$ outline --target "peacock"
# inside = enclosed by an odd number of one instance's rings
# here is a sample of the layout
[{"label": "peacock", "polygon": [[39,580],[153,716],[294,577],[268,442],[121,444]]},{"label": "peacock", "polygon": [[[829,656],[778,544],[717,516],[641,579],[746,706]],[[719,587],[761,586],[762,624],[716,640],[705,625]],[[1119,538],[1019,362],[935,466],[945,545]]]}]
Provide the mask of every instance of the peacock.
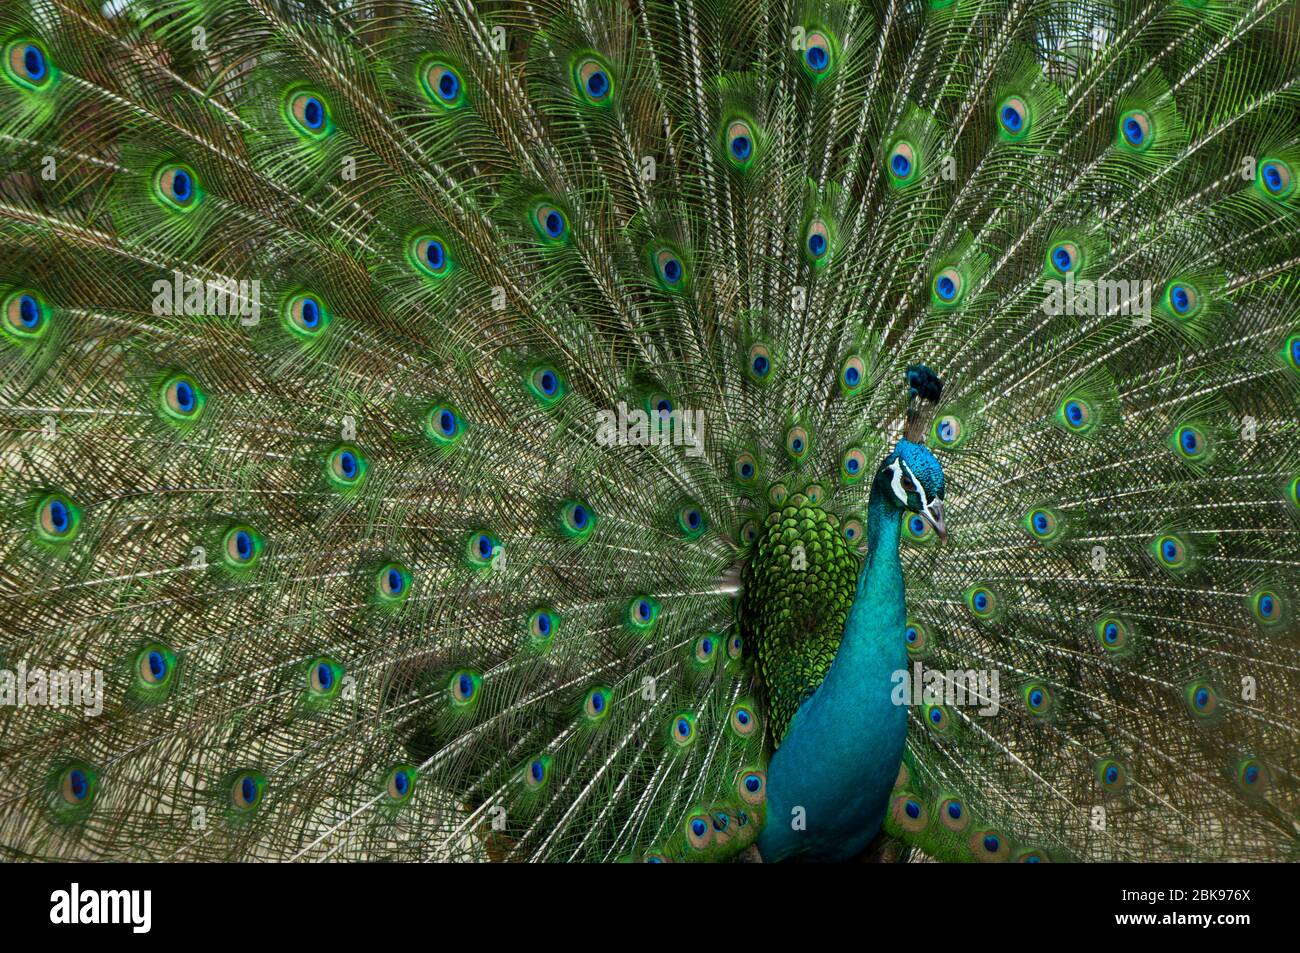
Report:
[{"label": "peacock", "polygon": [[1279,0],[5,0],[0,18],[0,855],[12,860],[541,861],[916,861],[1280,860],[1300,858],[1300,425],[1300,3]]}]

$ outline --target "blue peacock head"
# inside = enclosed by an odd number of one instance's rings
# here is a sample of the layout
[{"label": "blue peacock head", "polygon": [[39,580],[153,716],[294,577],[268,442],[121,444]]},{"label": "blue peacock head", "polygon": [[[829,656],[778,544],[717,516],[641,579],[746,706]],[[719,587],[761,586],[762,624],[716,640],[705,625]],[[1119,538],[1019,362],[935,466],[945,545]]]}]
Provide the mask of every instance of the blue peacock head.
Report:
[{"label": "blue peacock head", "polygon": [[944,383],[929,369],[921,364],[908,368],[909,402],[905,435],[881,465],[876,477],[884,498],[905,510],[919,514],[930,523],[941,541],[948,537],[942,508],[945,486],[944,472],[938,460],[922,441],[926,429],[922,411],[922,405],[937,403]]}]

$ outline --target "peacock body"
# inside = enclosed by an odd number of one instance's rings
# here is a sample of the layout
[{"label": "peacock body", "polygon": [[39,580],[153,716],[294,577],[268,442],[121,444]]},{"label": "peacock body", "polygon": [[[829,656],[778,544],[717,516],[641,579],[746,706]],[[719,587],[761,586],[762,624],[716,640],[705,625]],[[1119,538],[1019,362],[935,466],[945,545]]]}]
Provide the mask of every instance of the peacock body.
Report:
[{"label": "peacock body", "polygon": [[528,3],[409,0],[13,0],[0,11],[0,384],[4,425],[0,551],[0,849],[11,859],[853,860],[894,842],[937,860],[1295,859],[1298,852],[1300,397],[1300,6],[1292,0],[538,0]]}]

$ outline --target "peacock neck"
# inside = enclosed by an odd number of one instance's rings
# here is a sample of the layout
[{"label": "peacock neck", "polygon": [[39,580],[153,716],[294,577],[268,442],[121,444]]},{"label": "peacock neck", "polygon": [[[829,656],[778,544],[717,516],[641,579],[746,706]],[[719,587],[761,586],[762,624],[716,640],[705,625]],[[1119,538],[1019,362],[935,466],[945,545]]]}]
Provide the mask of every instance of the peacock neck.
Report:
[{"label": "peacock neck", "polygon": [[[835,659],[817,691],[800,707],[770,765],[768,794],[774,823],[765,828],[758,844],[765,860],[801,856],[808,859],[847,860],[860,854],[878,831],[897,772],[906,735],[906,708],[892,703],[893,674],[906,666],[904,585],[899,553],[902,513],[885,495],[888,485],[874,485],[869,504],[868,550]],[[807,815],[807,831],[792,833],[784,819],[801,808]]]}]

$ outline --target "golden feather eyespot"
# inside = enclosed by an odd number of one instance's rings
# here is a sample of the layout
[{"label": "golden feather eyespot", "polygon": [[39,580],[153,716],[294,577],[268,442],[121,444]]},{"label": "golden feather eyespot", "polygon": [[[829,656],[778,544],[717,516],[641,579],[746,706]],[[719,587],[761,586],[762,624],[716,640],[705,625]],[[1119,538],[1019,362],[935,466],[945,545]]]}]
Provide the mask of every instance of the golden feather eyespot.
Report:
[{"label": "golden feather eyespot", "polygon": [[758,769],[749,769],[741,772],[737,784],[737,793],[744,802],[751,805],[762,804],[766,799],[766,772]]},{"label": "golden feather eyespot", "polygon": [[819,505],[824,501],[825,496],[825,492],[823,488],[820,484],[814,483],[806,486],[803,491],[804,495],[810,504]]},{"label": "golden feather eyespot", "polygon": [[733,634],[727,641],[727,651],[729,659],[734,660],[738,660],[742,658],[744,653],[744,641],[742,636],[738,634]]},{"label": "golden feather eyespot", "polygon": [[970,611],[978,618],[987,619],[995,613],[997,606],[997,599],[992,591],[982,586],[976,586],[967,590],[965,594],[965,602]]},{"label": "golden feather eyespot", "polygon": [[559,627],[559,618],[553,613],[544,609],[537,609],[529,616],[528,625],[528,630],[531,640],[536,644],[548,643],[554,639]]},{"label": "golden feather eyespot", "polygon": [[1272,782],[1272,775],[1268,765],[1254,758],[1243,759],[1237,766],[1236,775],[1237,786],[1244,792],[1253,795],[1260,795],[1266,793]]},{"label": "golden feather eyespot", "polygon": [[253,564],[260,555],[263,544],[261,537],[249,527],[240,526],[230,529],[225,535],[223,549],[227,562],[235,566],[248,566]]},{"label": "golden feather eyespot", "polygon": [[1171,534],[1166,534],[1156,538],[1152,545],[1152,551],[1158,563],[1167,568],[1176,569],[1186,567],[1188,560],[1187,546],[1179,536]]},{"label": "golden feather eyespot", "polygon": [[1123,763],[1113,759],[1104,759],[1097,762],[1096,775],[1099,783],[1103,789],[1109,792],[1121,791],[1128,783],[1128,775]]},{"label": "golden feather eyespot", "polygon": [[807,429],[801,426],[797,426],[790,429],[786,434],[785,447],[787,452],[794,460],[799,460],[806,456],[810,447],[810,439]]},{"label": "golden feather eyespot", "polygon": [[867,463],[865,452],[860,448],[850,448],[845,454],[841,463],[841,477],[846,482],[854,482],[860,479],[866,471]]},{"label": "golden feather eyespot", "polygon": [[174,656],[167,647],[160,644],[154,644],[147,647],[138,654],[136,669],[141,679],[148,685],[159,685],[165,683],[171,676],[174,666]]},{"label": "golden feather eyespot", "polygon": [[1177,453],[1185,459],[1194,461],[1204,459],[1208,452],[1209,445],[1206,435],[1198,427],[1189,424],[1177,427],[1171,437],[1171,442]]},{"label": "golden feather eyespot", "polygon": [[322,137],[332,130],[331,118],[325,102],[319,95],[309,91],[298,91],[291,96],[288,103],[288,111],[295,127],[301,132],[313,137]]},{"label": "golden feather eyespot", "polygon": [[393,563],[382,568],[378,575],[376,584],[380,596],[387,601],[404,599],[408,593],[411,585],[411,575],[401,564]]},{"label": "golden feather eyespot", "polygon": [[323,695],[333,694],[338,690],[342,671],[340,667],[329,659],[321,657],[308,664],[307,679],[308,687],[312,693]]},{"label": "golden feather eyespot", "polygon": [[1282,620],[1284,605],[1283,600],[1274,592],[1270,590],[1258,590],[1250,596],[1250,605],[1253,616],[1261,623],[1265,625],[1272,625]]},{"label": "golden feather eyespot", "polygon": [[895,181],[901,183],[911,180],[916,173],[917,168],[915,151],[912,145],[905,141],[899,141],[891,149],[887,159],[887,166],[890,174]]},{"label": "golden feather eyespot", "polygon": [[8,45],[5,54],[6,73],[20,86],[29,89],[40,89],[49,84],[53,71],[43,44],[33,39],[24,40],[20,39]]},{"label": "golden feather eyespot", "polygon": [[5,303],[5,318],[8,331],[19,338],[35,338],[42,334],[47,326],[48,310],[39,295],[30,291],[20,291],[9,296]]},{"label": "golden feather eyespot", "polygon": [[431,61],[422,69],[421,80],[426,96],[437,105],[447,109],[455,109],[464,104],[464,87],[459,73],[445,62]]},{"label": "golden feather eyespot", "polygon": [[1064,241],[1053,245],[1049,252],[1048,259],[1052,268],[1061,275],[1065,275],[1075,271],[1080,265],[1081,261],[1079,245],[1070,241]]},{"label": "golden feather eyespot", "polygon": [[977,861],[989,863],[1004,862],[1009,859],[1010,851],[1010,845],[1006,838],[999,832],[995,830],[985,830],[977,832],[971,836],[968,842],[972,856]]},{"label": "golden feather eyespot", "polygon": [[1009,138],[1019,138],[1028,130],[1029,122],[1029,113],[1028,108],[1024,100],[1017,96],[1010,96],[1002,101],[997,110],[997,116],[1000,128]]},{"label": "golden feather eyespot", "polygon": [[71,805],[81,805],[88,802],[93,796],[96,780],[94,773],[87,768],[80,766],[72,766],[62,773],[59,789],[62,800]]},{"label": "golden feather eyespot", "polygon": [[732,709],[730,714],[729,725],[738,737],[748,737],[756,731],[759,725],[759,720],[752,710],[751,706],[746,703],[737,703]]},{"label": "golden feather eyespot", "polygon": [[558,401],[565,393],[565,381],[556,369],[548,365],[543,365],[533,369],[527,379],[528,387],[539,400],[548,405]]},{"label": "golden feather eyespot", "polygon": [[842,527],[842,533],[846,541],[851,545],[855,546],[861,543],[864,535],[864,528],[862,522],[854,517],[845,521]]},{"label": "golden feather eyespot", "polygon": [[626,617],[633,630],[645,632],[653,628],[657,624],[660,608],[658,602],[646,596],[639,596],[632,599],[628,605]]},{"label": "golden feather eyespot", "polygon": [[1118,651],[1126,645],[1129,637],[1128,626],[1123,620],[1113,617],[1107,617],[1100,620],[1096,625],[1096,635],[1102,647],[1108,651]]},{"label": "golden feather eyespot", "polygon": [[266,781],[260,773],[248,771],[238,774],[231,784],[230,797],[232,805],[237,809],[243,811],[251,810],[257,807],[262,799]]},{"label": "golden feather eyespot", "polygon": [[597,523],[597,515],[586,502],[576,500],[562,501],[559,512],[559,518],[560,530],[564,536],[576,542],[582,542],[589,538]]},{"label": "golden feather eyespot", "polygon": [[741,119],[732,120],[726,127],[725,138],[726,155],[733,166],[740,169],[748,168],[755,157],[757,146],[754,131],[749,122]]},{"label": "golden feather eyespot", "polygon": [[846,359],[841,368],[839,379],[841,387],[848,393],[853,393],[859,390],[866,378],[866,371],[865,362],[861,356],[853,355]]},{"label": "golden feather eyespot", "polygon": [[569,232],[568,218],[562,210],[555,206],[546,202],[541,202],[534,209],[532,218],[534,226],[543,239],[551,243],[561,243],[568,239]]},{"label": "golden feather eyespot", "polygon": [[42,499],[37,508],[37,532],[44,540],[53,541],[71,538],[76,532],[79,526],[81,511],[67,496],[58,493],[49,495]]},{"label": "golden feather eyespot", "polygon": [[769,489],[768,494],[769,502],[774,506],[782,506],[785,502],[788,496],[788,489],[783,483],[778,483],[772,485]]},{"label": "golden feather eyespot", "polygon": [[536,790],[544,786],[549,779],[551,759],[545,756],[532,759],[524,768],[523,777],[525,784],[528,788]]},{"label": "golden feather eyespot", "polygon": [[1120,119],[1118,133],[1121,143],[1136,151],[1145,151],[1152,143],[1152,121],[1150,115],[1142,110],[1132,110],[1123,114]]},{"label": "golden feather eyespot", "polygon": [[669,737],[677,747],[683,747],[693,742],[696,734],[695,716],[689,712],[681,712],[674,716],[669,726]]},{"label": "golden feather eyespot", "polygon": [[904,633],[904,643],[910,655],[920,655],[926,651],[928,643],[928,636],[925,627],[918,623],[909,620],[905,626]]},{"label": "golden feather eyespot", "polygon": [[200,197],[198,179],[194,172],[186,166],[173,164],[162,166],[155,175],[154,183],[158,195],[166,205],[176,210],[184,211],[194,208]]},{"label": "golden feather eyespot", "polygon": [[820,30],[808,32],[805,36],[803,58],[803,62],[808,71],[816,77],[825,76],[833,67],[833,47],[827,35]]},{"label": "golden feather eyespot", "polygon": [[923,716],[927,727],[934,731],[942,733],[947,731],[951,725],[949,713],[942,705],[928,705],[923,707]]},{"label": "golden feather eyespot", "polygon": [[481,683],[481,677],[478,673],[463,669],[453,673],[449,681],[448,690],[453,704],[459,706],[465,706],[477,699]]},{"label": "golden feather eyespot", "polygon": [[1022,700],[1030,714],[1037,716],[1047,715],[1052,709],[1052,700],[1050,692],[1046,686],[1036,682],[1032,682],[1024,686],[1021,693]]},{"label": "golden feather eyespot", "polygon": [[1194,315],[1198,309],[1199,295],[1195,287],[1189,283],[1181,281],[1174,281],[1169,284],[1166,291],[1166,301],[1170,310],[1180,319],[1185,319]]},{"label": "golden feather eyespot", "polygon": [[938,808],[937,815],[942,825],[949,830],[958,833],[965,831],[971,823],[970,813],[966,806],[959,798],[949,797],[942,801]]},{"label": "golden feather eyespot", "polygon": [[907,515],[904,526],[908,538],[913,542],[923,543],[931,541],[935,536],[933,528],[927,520],[918,514],[913,513]]},{"label": "golden feather eyespot", "polygon": [[416,264],[423,273],[435,278],[445,277],[451,270],[452,260],[446,244],[441,238],[434,236],[427,236],[416,239],[413,244],[412,254]]},{"label": "golden feather eyespot", "polygon": [[1294,184],[1292,171],[1290,165],[1282,160],[1267,158],[1258,164],[1258,180],[1267,195],[1274,198],[1284,198],[1290,195]]},{"label": "golden feather eyespot", "polygon": [[202,414],[205,404],[205,396],[193,378],[186,375],[174,375],[164,382],[162,394],[165,415],[177,420],[195,420]]},{"label": "golden feather eyespot", "polygon": [[588,102],[597,105],[606,103],[611,99],[614,84],[609,69],[604,63],[591,55],[578,61],[574,69],[575,81],[580,92]]},{"label": "golden feather eyespot", "polygon": [[741,527],[741,535],[742,541],[746,544],[751,544],[757,540],[759,533],[759,529],[757,524],[754,520],[749,520]]},{"label": "golden feather eyespot", "polygon": [[697,638],[692,647],[692,655],[697,662],[704,664],[712,664],[716,656],[717,640],[716,636],[707,633]]},{"label": "golden feather eyespot", "polygon": [[595,688],[588,691],[583,704],[583,712],[589,720],[601,720],[607,715],[610,705],[611,697],[609,690],[605,688]]},{"label": "golden feather eyespot", "polygon": [[736,456],[733,467],[733,473],[739,482],[747,485],[753,482],[757,474],[757,463],[753,455],[744,451]]},{"label": "golden feather eyespot", "polygon": [[1201,719],[1213,717],[1218,711],[1219,701],[1217,692],[1213,686],[1204,681],[1194,681],[1184,688],[1184,699],[1189,709],[1194,716]]},{"label": "golden feather eyespot", "polygon": [[894,796],[891,802],[890,811],[893,821],[906,832],[915,833],[924,830],[929,820],[929,814],[922,800],[918,796],[905,792]]},{"label": "golden feather eyespot", "polygon": [[761,381],[767,378],[772,368],[772,355],[767,345],[760,343],[755,343],[750,348],[747,359],[747,366],[748,372],[753,379]]},{"label": "golden feather eyespot", "polygon": [[959,270],[954,267],[946,267],[938,272],[934,279],[932,287],[935,303],[942,306],[955,304],[960,300],[963,289],[963,279]]}]

